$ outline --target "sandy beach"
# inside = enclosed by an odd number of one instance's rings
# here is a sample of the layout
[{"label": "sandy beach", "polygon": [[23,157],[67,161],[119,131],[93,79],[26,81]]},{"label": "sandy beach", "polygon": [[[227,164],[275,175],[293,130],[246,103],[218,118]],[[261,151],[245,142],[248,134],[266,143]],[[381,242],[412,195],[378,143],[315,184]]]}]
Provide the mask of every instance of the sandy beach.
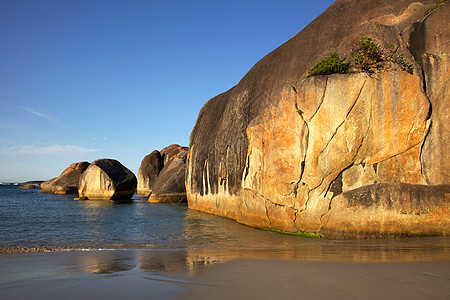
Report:
[{"label": "sandy beach", "polygon": [[198,275],[190,278],[189,284],[181,284],[189,291],[179,295],[179,299],[450,299],[450,261],[419,262],[405,263],[366,263],[280,260],[237,260],[221,265],[215,266]]},{"label": "sandy beach", "polygon": [[109,251],[80,251],[45,253],[0,254],[0,299],[97,299],[101,298],[118,299],[330,299],[450,299],[450,259],[446,253],[430,261],[417,260],[395,261],[366,261],[299,259],[287,258],[290,256],[262,254],[257,251],[239,252],[189,251],[113,250]]}]

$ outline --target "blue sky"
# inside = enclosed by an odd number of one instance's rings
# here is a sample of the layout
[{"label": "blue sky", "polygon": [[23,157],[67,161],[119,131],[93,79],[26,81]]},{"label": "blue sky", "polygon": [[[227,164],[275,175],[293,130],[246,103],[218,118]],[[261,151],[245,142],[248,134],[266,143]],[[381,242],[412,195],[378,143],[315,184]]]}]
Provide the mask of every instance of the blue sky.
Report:
[{"label": "blue sky", "polygon": [[143,157],[155,149],[159,150],[173,143],[188,146],[189,136],[201,108],[206,101],[236,85],[256,62],[297,33],[334,2],[330,0],[217,1],[65,0],[0,0],[0,181],[45,180],[57,176],[71,163],[85,160],[90,162],[99,158],[115,158],[136,174]]}]

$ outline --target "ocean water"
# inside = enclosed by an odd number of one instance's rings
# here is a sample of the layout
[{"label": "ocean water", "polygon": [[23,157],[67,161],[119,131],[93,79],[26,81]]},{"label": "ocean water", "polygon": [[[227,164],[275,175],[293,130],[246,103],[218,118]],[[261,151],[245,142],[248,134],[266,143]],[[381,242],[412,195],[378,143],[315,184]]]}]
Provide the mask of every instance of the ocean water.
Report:
[{"label": "ocean water", "polygon": [[58,251],[129,250],[178,251],[196,253],[202,257],[255,258],[292,258],[324,260],[377,261],[414,261],[444,259],[450,259],[450,244],[447,237],[368,240],[345,240],[315,239],[281,234],[252,228],[228,219],[191,210],[184,204],[164,204],[150,203],[144,198],[135,197],[129,202],[119,202],[100,200],[75,201],[71,195],[39,194],[36,189],[20,189],[16,186],[0,185],[0,253]]}]

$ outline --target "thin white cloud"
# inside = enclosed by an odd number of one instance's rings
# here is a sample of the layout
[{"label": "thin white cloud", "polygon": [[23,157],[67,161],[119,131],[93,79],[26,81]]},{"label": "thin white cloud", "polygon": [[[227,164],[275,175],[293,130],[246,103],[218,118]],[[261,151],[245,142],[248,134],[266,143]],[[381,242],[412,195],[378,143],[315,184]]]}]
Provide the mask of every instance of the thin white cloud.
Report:
[{"label": "thin white cloud", "polygon": [[77,154],[85,154],[100,151],[99,149],[92,149],[71,145],[59,145],[58,144],[51,146],[39,146],[23,145],[11,147],[0,148],[0,153],[5,154],[62,154],[66,155]]},{"label": "thin white cloud", "polygon": [[52,121],[60,121],[44,113],[42,113],[28,107],[22,106],[21,108],[26,111],[32,114],[41,118],[46,119]]}]

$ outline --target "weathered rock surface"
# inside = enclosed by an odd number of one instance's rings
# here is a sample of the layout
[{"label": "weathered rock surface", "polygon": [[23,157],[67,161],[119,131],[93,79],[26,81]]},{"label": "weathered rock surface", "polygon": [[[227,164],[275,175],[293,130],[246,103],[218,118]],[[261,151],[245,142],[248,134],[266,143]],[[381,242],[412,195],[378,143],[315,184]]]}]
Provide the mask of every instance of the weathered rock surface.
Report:
[{"label": "weathered rock surface", "polygon": [[81,199],[94,199],[117,200],[126,200],[131,198],[136,190],[137,182],[135,175],[118,161],[113,159],[100,159],[91,163],[82,175],[80,179],[78,192]]},{"label": "weathered rock surface", "polygon": [[186,160],[188,152],[187,148],[182,148],[176,155],[171,157],[158,176],[153,187],[152,193],[149,197],[149,202],[179,202],[186,201],[185,177],[186,169]]},{"label": "weathered rock surface", "polygon": [[[191,135],[186,176],[186,187],[189,207],[195,209],[231,218],[248,225],[294,232],[320,232],[330,237],[360,237],[446,235],[450,233],[449,130],[449,109],[448,105],[450,30],[446,23],[450,16],[450,2],[446,2],[424,18],[425,8],[435,5],[436,1],[361,1],[339,0],[301,32],[257,63],[237,86],[207,102],[202,109]],[[365,35],[395,46],[411,66],[412,74],[394,64],[373,74],[356,73],[305,78],[308,69],[331,51],[344,53],[351,43]]]},{"label": "weathered rock surface", "polygon": [[181,153],[183,153],[187,151],[188,149],[187,147],[183,147],[177,144],[173,144],[171,145],[166,147],[161,150],[161,154],[163,159],[163,162],[164,166],[167,165],[170,160],[174,157]]},{"label": "weathered rock surface", "polygon": [[162,155],[158,150],[154,150],[150,155],[145,156],[141,163],[138,173],[137,190],[137,194],[140,195],[149,196],[152,191],[152,187],[154,184],[158,175],[161,171],[164,165]]},{"label": "weathered rock surface", "polygon": [[46,181],[41,184],[41,188],[40,193],[68,194],[78,194],[78,184],[82,173],[88,168],[89,164],[88,162],[78,162],[72,164],[62,172],[60,176]]}]

